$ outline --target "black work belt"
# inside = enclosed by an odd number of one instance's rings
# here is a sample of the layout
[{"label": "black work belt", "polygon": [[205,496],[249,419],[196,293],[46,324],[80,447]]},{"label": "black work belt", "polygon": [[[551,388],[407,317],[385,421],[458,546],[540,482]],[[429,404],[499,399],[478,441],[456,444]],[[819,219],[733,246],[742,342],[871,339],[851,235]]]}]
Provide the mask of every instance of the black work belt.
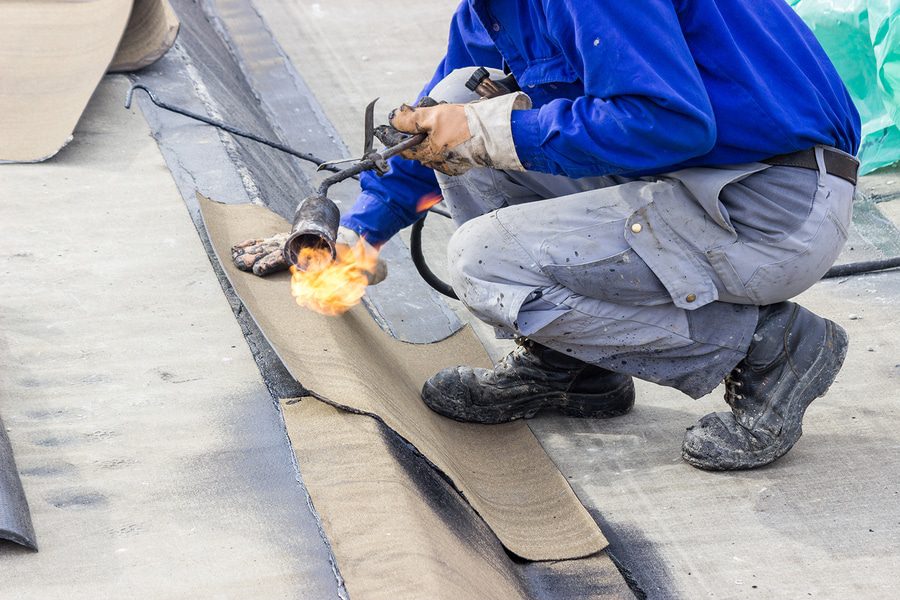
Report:
[{"label": "black work belt", "polygon": [[[855,158],[827,147],[823,147],[825,169],[827,173],[845,180],[856,186],[857,181],[857,175],[859,163]],[[816,159],[815,148],[788,154],[776,156],[762,160],[761,162],[775,166],[788,166],[809,169],[818,171],[819,167]]]}]

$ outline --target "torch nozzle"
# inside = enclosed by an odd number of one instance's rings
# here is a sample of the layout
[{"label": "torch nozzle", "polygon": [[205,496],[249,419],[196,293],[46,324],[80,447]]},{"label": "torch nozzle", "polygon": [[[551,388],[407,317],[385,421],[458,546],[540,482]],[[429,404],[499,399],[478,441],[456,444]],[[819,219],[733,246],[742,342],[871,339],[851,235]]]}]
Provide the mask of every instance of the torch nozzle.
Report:
[{"label": "torch nozzle", "polygon": [[284,251],[285,259],[301,271],[306,270],[309,254],[302,251],[306,249],[311,250],[315,253],[328,252],[334,260],[336,256],[336,238],[339,225],[340,213],[336,205],[326,197],[321,195],[314,195],[306,198],[299,204],[293,220],[292,231],[285,244]]}]

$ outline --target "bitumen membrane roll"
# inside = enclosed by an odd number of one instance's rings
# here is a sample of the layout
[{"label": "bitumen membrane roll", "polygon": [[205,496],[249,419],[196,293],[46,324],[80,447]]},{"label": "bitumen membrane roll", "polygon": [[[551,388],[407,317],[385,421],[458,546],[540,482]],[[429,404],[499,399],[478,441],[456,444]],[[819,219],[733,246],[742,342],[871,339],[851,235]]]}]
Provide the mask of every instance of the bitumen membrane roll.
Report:
[{"label": "bitumen membrane roll", "polygon": [[37,551],[35,536],[28,505],[15,462],[11,445],[1,418],[0,420],[0,538],[16,543]]}]

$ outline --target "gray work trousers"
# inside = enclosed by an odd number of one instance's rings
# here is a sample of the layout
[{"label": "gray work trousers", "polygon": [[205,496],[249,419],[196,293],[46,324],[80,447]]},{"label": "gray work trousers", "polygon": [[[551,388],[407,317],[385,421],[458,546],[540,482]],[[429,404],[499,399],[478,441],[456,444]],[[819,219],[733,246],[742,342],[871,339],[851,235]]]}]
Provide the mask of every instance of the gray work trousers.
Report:
[{"label": "gray work trousers", "polygon": [[[825,172],[821,148],[816,149],[820,170],[770,166],[762,163],[690,169],[643,178],[597,177],[576,179],[533,172],[507,172],[481,168],[453,177],[437,174],[445,202],[459,227],[447,247],[452,285],[467,308],[480,319],[496,327],[605,368],[678,389],[695,398],[710,392],[745,356],[757,324],[759,306],[786,300],[811,287],[833,264],[846,240],[852,211],[853,184]],[[431,96],[450,101],[468,101],[472,96],[460,83],[468,76],[457,72],[436,87]]]}]

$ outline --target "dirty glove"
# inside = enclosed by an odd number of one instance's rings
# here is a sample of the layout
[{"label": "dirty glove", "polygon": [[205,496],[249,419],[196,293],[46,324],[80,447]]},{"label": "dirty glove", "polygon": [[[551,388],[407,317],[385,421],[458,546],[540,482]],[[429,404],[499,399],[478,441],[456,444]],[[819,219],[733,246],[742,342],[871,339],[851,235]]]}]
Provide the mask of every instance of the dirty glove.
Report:
[{"label": "dirty glove", "polygon": [[288,269],[289,264],[283,257],[283,249],[289,234],[285,233],[262,239],[249,239],[237,244],[232,247],[232,256],[235,266],[239,269],[245,271],[252,271],[255,275],[262,276]]},{"label": "dirty glove", "polygon": [[406,158],[416,160],[429,167],[449,175],[459,175],[474,167],[487,167],[498,169],[521,171],[525,170],[518,158],[512,136],[511,111],[530,109],[532,105],[529,97],[521,91],[465,104],[445,104],[412,107],[405,104],[392,112],[389,119],[391,126],[398,130],[409,133],[428,133],[426,139],[421,144],[401,154]]},{"label": "dirty glove", "polygon": [[[284,246],[290,234],[284,233],[261,239],[254,239],[246,240],[232,247],[232,255],[233,261],[237,268],[244,271],[252,271],[255,275],[264,276],[287,269],[290,265],[285,259],[283,253]],[[355,247],[361,237],[356,232],[345,227],[339,227],[336,242],[337,250],[340,255],[342,248],[347,249]],[[374,272],[368,272],[369,284],[374,285],[381,282],[387,276],[387,265],[379,256]],[[378,250],[363,239],[363,245],[368,256],[377,255]]]}]

